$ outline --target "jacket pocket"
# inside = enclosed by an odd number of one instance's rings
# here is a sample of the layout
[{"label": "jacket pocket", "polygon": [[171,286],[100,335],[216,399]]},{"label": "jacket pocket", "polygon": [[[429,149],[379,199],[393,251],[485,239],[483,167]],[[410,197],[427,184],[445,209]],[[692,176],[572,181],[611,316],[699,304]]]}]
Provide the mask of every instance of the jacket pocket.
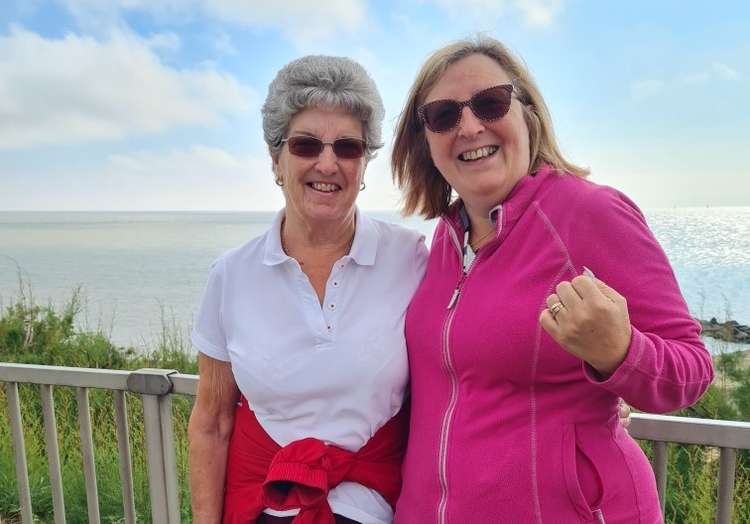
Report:
[{"label": "jacket pocket", "polygon": [[576,434],[576,427],[572,424],[566,424],[563,429],[562,455],[563,473],[567,491],[571,502],[576,510],[585,522],[602,522],[603,518],[600,507],[604,496],[604,485],[599,471],[595,463],[582,447]]}]

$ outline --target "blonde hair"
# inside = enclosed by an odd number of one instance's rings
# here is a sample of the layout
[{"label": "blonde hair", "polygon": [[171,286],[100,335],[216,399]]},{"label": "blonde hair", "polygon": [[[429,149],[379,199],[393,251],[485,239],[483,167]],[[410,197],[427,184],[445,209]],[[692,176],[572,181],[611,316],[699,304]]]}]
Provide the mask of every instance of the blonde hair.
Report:
[{"label": "blonde hair", "polygon": [[418,109],[425,101],[427,95],[437,83],[449,66],[473,54],[481,54],[495,60],[512,79],[515,97],[521,102],[525,121],[529,130],[530,172],[534,172],[544,163],[552,165],[559,172],[568,172],[581,177],[587,176],[589,171],[566,160],[560,151],[554,133],[549,111],[539,90],[523,62],[501,43],[493,38],[480,35],[473,39],[463,40],[437,50],[427,60],[419,72],[409,92],[405,106],[398,120],[391,160],[394,181],[403,193],[403,214],[408,215],[416,213],[428,219],[440,216],[447,212],[452,200],[452,189],[442,176],[432,161],[423,125],[418,117]]}]

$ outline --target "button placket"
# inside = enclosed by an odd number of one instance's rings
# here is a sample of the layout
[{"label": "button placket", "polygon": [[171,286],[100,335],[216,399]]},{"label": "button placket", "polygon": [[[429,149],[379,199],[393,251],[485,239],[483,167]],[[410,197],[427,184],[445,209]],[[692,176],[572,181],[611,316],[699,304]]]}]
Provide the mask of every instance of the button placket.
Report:
[{"label": "button placket", "polygon": [[304,313],[306,320],[314,331],[318,333],[315,338],[315,345],[316,349],[325,349],[329,347],[333,326],[328,317],[327,310],[328,296],[325,297],[325,301],[322,307],[317,294],[309,279],[295,259],[291,259],[295,264],[289,264],[289,268],[297,284],[297,290],[302,300]]},{"label": "button placket", "polygon": [[332,337],[334,336],[336,321],[335,313],[339,307],[338,301],[339,297],[339,291],[342,285],[343,272],[346,264],[346,260],[340,260],[334,265],[326,291],[326,298],[324,306],[324,317],[326,321],[326,330],[328,335]]}]

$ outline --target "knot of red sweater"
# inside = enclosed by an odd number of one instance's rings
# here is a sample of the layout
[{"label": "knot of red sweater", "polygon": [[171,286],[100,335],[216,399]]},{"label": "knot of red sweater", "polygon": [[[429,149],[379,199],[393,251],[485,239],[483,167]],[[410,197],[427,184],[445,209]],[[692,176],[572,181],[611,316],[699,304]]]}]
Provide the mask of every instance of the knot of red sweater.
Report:
[{"label": "knot of red sweater", "polygon": [[270,464],[263,486],[263,503],[269,507],[278,510],[301,508],[300,515],[293,521],[301,523],[334,522],[333,514],[327,502],[329,489],[336,486],[344,479],[351,468],[355,459],[355,454],[337,447],[329,446],[314,438],[306,438],[291,443],[278,451]]},{"label": "knot of red sweater", "polygon": [[229,444],[223,524],[245,524],[254,522],[265,508],[284,510],[299,508],[300,512],[293,520],[293,524],[335,524],[335,519],[327,499],[329,490],[344,481],[356,482],[378,491],[393,508],[401,487],[400,469],[408,430],[408,409],[403,409],[387,423],[356,453],[326,444],[316,438],[305,438],[281,447],[264,431],[243,398],[236,411],[233,433]]}]

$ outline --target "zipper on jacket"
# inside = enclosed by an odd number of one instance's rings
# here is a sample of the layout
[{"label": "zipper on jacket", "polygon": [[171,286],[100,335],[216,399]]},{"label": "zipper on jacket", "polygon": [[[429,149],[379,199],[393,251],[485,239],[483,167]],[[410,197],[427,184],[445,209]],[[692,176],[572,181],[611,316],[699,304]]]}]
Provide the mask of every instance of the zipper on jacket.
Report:
[{"label": "zipper on jacket", "polygon": [[[456,374],[451,361],[449,347],[449,338],[450,328],[455,313],[455,309],[451,309],[448,313],[444,327],[442,341],[443,361],[449,376],[451,388],[449,403],[444,415],[442,423],[438,461],[439,474],[439,478],[441,493],[438,509],[438,524],[445,524],[446,520],[446,509],[448,493],[447,478],[447,443],[451,420],[456,405],[458,388]],[[460,287],[457,287],[454,295],[457,302]]]},{"label": "zipper on jacket", "polygon": [[464,231],[464,241],[462,245],[459,244],[455,231],[451,228],[449,231],[451,238],[460,255],[462,263],[462,274],[460,279],[456,286],[447,306],[448,310],[452,309],[455,305],[460,294],[461,288],[468,274],[476,259],[476,256],[469,262],[467,262],[469,245],[469,238],[470,232],[468,228]]},{"label": "zipper on jacket", "polygon": [[459,299],[462,287],[476,261],[476,257],[467,265],[467,253],[469,230],[465,230],[463,246],[459,246],[455,232],[450,228],[451,236],[462,258],[462,273],[448,304],[448,313],[444,324],[442,340],[443,363],[449,376],[451,387],[449,403],[442,421],[438,462],[441,493],[438,508],[438,524],[446,524],[446,511],[448,495],[447,474],[447,444],[451,421],[457,403],[458,385],[456,373],[451,360],[449,342],[450,330],[455,313],[455,307]]},{"label": "zipper on jacket", "polygon": [[466,277],[466,273],[464,273],[456,287],[454,291],[448,304],[447,309],[450,310],[454,307],[457,301],[460,294],[461,288]]}]

